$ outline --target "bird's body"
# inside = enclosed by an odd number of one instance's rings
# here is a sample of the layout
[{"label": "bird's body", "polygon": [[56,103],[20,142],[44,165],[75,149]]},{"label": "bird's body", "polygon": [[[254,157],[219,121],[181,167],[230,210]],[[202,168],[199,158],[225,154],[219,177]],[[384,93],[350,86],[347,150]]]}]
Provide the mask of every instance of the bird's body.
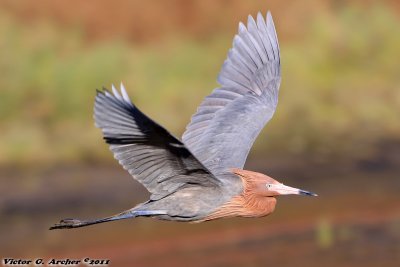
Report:
[{"label": "bird's body", "polygon": [[264,126],[272,117],[277,106],[280,81],[280,55],[278,41],[271,15],[268,13],[266,19],[259,13],[256,21],[250,16],[246,27],[241,23],[231,49],[219,75],[218,80],[221,86],[213,91],[201,104],[186,129],[181,142],[161,126],[153,121],[132,104],[125,89],[121,83],[121,95],[112,85],[112,93],[106,90],[97,92],[94,115],[96,126],[100,128],[116,159],[135,179],[144,185],[151,195],[149,200],[117,215],[101,219],[84,221],[73,219],[66,219],[55,225],[50,229],[73,228],[99,223],[141,216],[147,216],[165,220],[196,222],[200,222],[227,217],[260,217],[272,213],[276,204],[275,196],[287,194],[296,194],[315,195],[309,192],[286,186],[264,174],[243,170],[244,163],[255,139]]}]

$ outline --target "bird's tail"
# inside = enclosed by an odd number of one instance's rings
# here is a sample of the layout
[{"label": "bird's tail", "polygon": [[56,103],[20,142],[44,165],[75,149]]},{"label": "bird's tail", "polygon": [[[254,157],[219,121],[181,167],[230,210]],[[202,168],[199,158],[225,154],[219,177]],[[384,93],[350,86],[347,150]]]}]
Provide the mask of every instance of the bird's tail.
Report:
[{"label": "bird's tail", "polygon": [[118,214],[112,216],[99,219],[91,220],[68,219],[64,219],[62,220],[58,223],[50,227],[49,230],[60,229],[78,228],[101,223],[124,219],[133,218],[140,216],[147,216],[160,215],[160,211],[145,211],[135,210],[131,209],[133,210],[128,210]]}]

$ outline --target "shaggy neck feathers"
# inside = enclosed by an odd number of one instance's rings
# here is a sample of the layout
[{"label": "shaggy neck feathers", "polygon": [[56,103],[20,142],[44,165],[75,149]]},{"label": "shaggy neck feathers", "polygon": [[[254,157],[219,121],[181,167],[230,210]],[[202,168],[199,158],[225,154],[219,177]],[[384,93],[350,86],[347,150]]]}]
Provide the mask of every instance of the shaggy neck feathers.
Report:
[{"label": "shaggy neck feathers", "polygon": [[205,218],[204,221],[227,217],[233,217],[237,216],[246,217],[260,217],[265,216],[273,212],[276,204],[276,198],[263,195],[265,186],[268,181],[268,177],[263,174],[239,169],[233,169],[232,172],[239,176],[242,180],[244,190],[240,195],[236,196]]}]

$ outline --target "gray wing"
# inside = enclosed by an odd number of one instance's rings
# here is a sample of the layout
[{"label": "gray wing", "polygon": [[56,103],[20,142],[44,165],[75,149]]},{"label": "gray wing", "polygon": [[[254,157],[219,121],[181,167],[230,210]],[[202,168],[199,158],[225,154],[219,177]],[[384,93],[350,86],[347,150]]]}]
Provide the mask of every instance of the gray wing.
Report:
[{"label": "gray wing", "polygon": [[196,114],[194,114],[182,137],[184,143],[197,158],[209,169],[215,173],[231,168],[243,168],[248,153],[257,136],[267,122],[273,117],[278,101],[278,94],[280,82],[280,55],[278,41],[272,17],[268,11],[265,21],[260,12],[257,16],[257,22],[249,15],[247,27],[239,23],[239,33],[234,37],[233,47],[229,52],[218,78],[221,87],[216,89],[208,96],[204,100],[199,107]]},{"label": "gray wing", "polygon": [[162,198],[185,186],[217,186],[219,182],[190,152],[183,143],[174,137],[162,127],[150,119],[132,104],[122,84],[121,85],[122,97],[113,86],[113,95],[105,89],[97,92],[95,102],[94,115],[96,126],[102,129],[105,141],[109,144],[114,156],[119,162],[132,176],[146,187],[151,194],[151,199],[154,200]]}]

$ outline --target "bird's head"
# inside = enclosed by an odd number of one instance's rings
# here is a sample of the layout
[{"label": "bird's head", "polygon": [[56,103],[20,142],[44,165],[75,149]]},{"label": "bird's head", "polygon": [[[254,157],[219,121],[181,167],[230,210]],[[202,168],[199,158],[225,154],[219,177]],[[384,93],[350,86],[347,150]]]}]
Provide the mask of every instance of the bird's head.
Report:
[{"label": "bird's head", "polygon": [[245,186],[245,190],[251,191],[251,193],[256,194],[260,196],[271,197],[282,195],[300,195],[317,196],[317,194],[311,192],[296,188],[284,185],[285,184],[281,183],[273,178],[261,173],[254,172],[246,170],[238,169],[232,169],[232,172],[241,177]]},{"label": "bird's head", "polygon": [[288,186],[287,186],[268,176],[265,177],[266,182],[264,183],[265,189],[265,195],[268,196],[290,195],[302,195],[313,196],[317,196],[317,194],[311,192],[296,188]]}]

